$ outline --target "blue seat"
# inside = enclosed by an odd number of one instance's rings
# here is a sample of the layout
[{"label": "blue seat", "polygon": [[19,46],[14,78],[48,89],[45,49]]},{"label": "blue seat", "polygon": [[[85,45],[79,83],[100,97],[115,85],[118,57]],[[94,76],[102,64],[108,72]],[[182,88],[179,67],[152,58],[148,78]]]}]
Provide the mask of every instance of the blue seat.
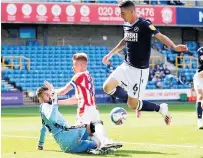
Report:
[{"label": "blue seat", "polygon": [[151,4],[153,5],[157,5],[157,3],[158,5],[157,0],[151,0]]},{"label": "blue seat", "polygon": [[[9,80],[15,82],[17,86],[21,87],[24,90],[32,90],[42,85],[44,80],[48,80],[58,87],[64,86],[71,78],[74,74],[71,69],[72,69],[72,63],[71,59],[73,54],[78,51],[83,51],[87,53],[91,62],[88,63],[89,70],[94,78],[96,88],[102,88],[103,83],[108,76],[106,73],[106,67],[100,62],[105,54],[109,51],[106,46],[81,46],[83,45],[77,46],[37,46],[31,45],[29,46],[13,46],[9,47],[9,51],[7,46],[2,46],[2,54],[23,54],[31,59],[31,71],[23,70],[21,71],[17,68],[11,71],[3,70],[2,75],[9,78]],[[113,59],[113,63],[116,67],[124,60],[114,55]],[[176,55],[171,53],[170,51],[166,51],[162,52],[173,60],[175,60]],[[152,89],[157,89],[154,83],[150,81],[147,86],[147,88]],[[196,70],[192,69],[188,71],[188,79],[191,79],[191,75],[192,76]],[[164,84],[164,89],[169,85],[169,81],[173,81],[174,84],[178,82],[171,79]],[[25,69],[27,63],[26,62],[23,65]],[[179,75],[181,71],[186,71],[180,68]],[[115,3],[113,0],[108,3]],[[18,62],[17,60],[14,62]]]},{"label": "blue seat", "polygon": [[169,3],[165,0],[160,0],[160,4],[165,5],[167,5]]}]

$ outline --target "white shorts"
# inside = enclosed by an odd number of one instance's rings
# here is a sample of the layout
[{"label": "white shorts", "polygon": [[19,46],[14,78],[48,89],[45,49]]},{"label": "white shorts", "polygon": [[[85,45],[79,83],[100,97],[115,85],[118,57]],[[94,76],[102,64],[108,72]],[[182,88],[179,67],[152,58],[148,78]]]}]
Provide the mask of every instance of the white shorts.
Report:
[{"label": "white shorts", "polygon": [[197,72],[194,76],[193,80],[194,86],[195,91],[197,92],[198,89],[203,89],[203,78],[199,78]]},{"label": "white shorts", "polygon": [[86,124],[91,122],[92,121],[100,121],[100,117],[98,109],[97,110],[96,106],[85,106],[85,109],[83,114],[82,115],[81,117],[78,113],[77,116],[76,121],[76,125]]},{"label": "white shorts", "polygon": [[119,86],[123,88],[127,91],[128,95],[129,96],[133,98],[138,98],[142,99],[144,92],[146,88],[147,82],[148,82],[149,68],[145,69],[139,69],[131,66],[125,63],[123,63],[119,66],[118,66],[108,78],[107,80],[111,78],[112,78],[116,79],[119,83]]}]

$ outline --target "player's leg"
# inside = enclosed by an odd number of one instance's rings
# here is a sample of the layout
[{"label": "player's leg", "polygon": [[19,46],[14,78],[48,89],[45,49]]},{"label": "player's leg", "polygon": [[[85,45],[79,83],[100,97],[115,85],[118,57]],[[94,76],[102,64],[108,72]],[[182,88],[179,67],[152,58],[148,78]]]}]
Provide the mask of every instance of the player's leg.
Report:
[{"label": "player's leg", "polygon": [[104,128],[103,123],[104,122],[100,121],[99,111],[97,110],[95,106],[87,106],[89,107],[85,107],[84,113],[80,116],[77,117],[77,121],[78,125],[85,124],[89,124],[91,123],[94,127],[95,132],[94,133],[90,138],[90,140],[94,141],[97,145],[98,148],[100,148],[104,146],[106,146],[113,143],[114,142],[110,142],[107,136],[106,132]]},{"label": "player's leg", "polygon": [[[129,78],[130,78],[128,82],[129,83],[128,90],[128,105],[131,109],[141,111],[153,111],[160,112],[164,118],[166,124],[170,124],[171,118],[168,112],[168,105],[166,104],[161,104],[159,105],[152,102],[146,101],[147,100],[142,100],[142,98],[144,94],[148,80],[148,76],[149,70],[147,69],[137,69],[132,67],[129,71]],[[135,78],[132,80],[133,76]],[[135,76],[134,74],[136,74],[136,78]]]},{"label": "player's leg", "polygon": [[92,149],[96,149],[97,147],[97,145],[95,141],[89,140],[88,139],[89,135],[92,135],[93,134],[92,131],[93,133],[92,129],[89,128],[91,128],[89,124],[87,127],[87,131],[85,133],[82,137],[79,144],[76,148],[71,151],[73,153],[82,153],[87,152]]},{"label": "player's leg", "polygon": [[[131,67],[129,71],[129,78],[130,78],[128,82],[129,82],[128,91],[128,105],[131,109],[135,110],[148,111],[157,111],[157,113],[160,109],[160,106],[156,104],[143,100],[142,100],[146,87],[148,80],[149,69],[139,69]],[[134,75],[135,73],[136,75],[136,76]]]},{"label": "player's leg", "polygon": [[95,132],[95,128],[94,124],[87,124],[85,125],[72,127],[67,130],[62,131],[54,137],[57,143],[59,144],[62,151],[72,153],[86,152],[91,149],[95,149],[99,146],[98,145],[95,141],[89,140],[89,137],[92,137]]},{"label": "player's leg", "polygon": [[92,121],[99,121],[100,119],[100,117],[98,109],[96,106],[86,106],[84,107],[84,111],[83,113],[77,114],[76,125],[88,124]]},{"label": "player's leg", "polygon": [[122,99],[127,101],[128,96],[125,90],[124,90],[120,87],[119,86],[123,84],[126,85],[123,81],[125,81],[126,80],[125,71],[126,64],[124,63],[122,64],[115,69],[112,74],[108,77],[106,81],[104,82],[103,87],[104,92],[115,97]]},{"label": "player's leg", "polygon": [[[164,118],[165,123],[168,125],[169,125],[171,121],[171,117],[168,111],[168,105],[165,103],[163,103],[159,105],[155,103],[144,100],[142,100],[138,98],[130,97],[129,95],[128,100],[128,106],[132,109],[138,111],[140,113],[140,111],[155,111],[160,113]],[[140,114],[138,115],[140,116]]]},{"label": "player's leg", "polygon": [[96,149],[96,143],[94,141],[88,140],[81,140],[80,142],[80,146],[79,144],[75,149],[70,152],[75,153],[83,153],[87,152],[92,149]]},{"label": "player's leg", "polygon": [[95,132],[94,134],[100,141],[102,145],[103,143],[107,138],[108,140],[108,137],[106,131],[105,131],[103,123],[100,118],[99,112],[96,108],[90,107],[89,109],[88,116],[91,115],[91,122],[98,122],[94,124],[95,126]]},{"label": "player's leg", "polygon": [[[92,136],[95,131],[94,132],[94,127],[89,125],[73,126],[72,127],[67,129],[68,130],[63,130],[55,135],[54,138],[56,142],[60,147],[63,152],[68,152],[70,153],[74,151],[81,143],[80,141],[87,138],[87,137]],[[96,143],[94,143],[95,145],[96,147]]]},{"label": "player's leg", "polygon": [[[145,90],[148,79],[149,70],[147,69],[141,70],[130,66],[125,63],[124,63],[118,67],[108,78],[105,82],[103,87],[105,92],[108,94],[113,95],[121,99],[128,101],[128,104],[131,109],[139,109],[138,105],[144,105],[142,110],[145,111],[159,111],[159,106],[158,106],[155,104],[150,104],[150,102],[144,101],[139,102],[141,101],[139,99],[144,90]],[[132,95],[128,97],[128,93],[132,93]],[[117,86],[122,86],[120,87],[116,87]],[[123,90],[126,89],[127,91]]]},{"label": "player's leg", "polygon": [[202,114],[203,110],[202,110],[203,96],[203,89],[198,89],[197,92],[197,96],[196,107],[198,122],[198,127],[199,129],[203,129],[203,123]]},{"label": "player's leg", "polygon": [[196,75],[198,74],[195,74],[194,78],[193,82],[194,80],[194,88],[196,92],[197,98],[196,104],[196,108],[198,123],[198,127],[199,129],[203,129],[203,122],[202,115],[203,109],[202,111],[203,105],[203,79],[200,78]]},{"label": "player's leg", "polygon": [[[149,69],[138,69],[130,66],[125,63],[124,63],[121,65],[112,73],[104,84],[104,91],[108,94],[113,95],[119,98],[123,99],[123,98],[127,99],[128,106],[132,109],[138,111],[136,110],[145,111],[156,111],[161,113],[165,120],[166,124],[170,124],[171,118],[168,113],[168,108],[167,104],[163,104],[159,105],[143,100],[141,100],[144,91],[145,91],[148,79]],[[127,90],[127,92],[121,88],[120,87],[114,88],[116,86],[120,86]],[[108,90],[108,86],[105,85],[109,85],[110,88]]]},{"label": "player's leg", "polygon": [[98,120],[100,121],[93,121],[91,122],[91,126],[93,127],[95,131],[94,136],[96,137],[92,137],[90,138],[94,141],[95,138],[97,142],[97,138],[98,138],[100,142],[100,147],[98,144],[98,148],[101,149],[112,148],[110,147],[114,148],[118,148],[122,147],[122,144],[117,142],[115,142],[109,139],[106,134],[105,129],[104,131],[103,121]]},{"label": "player's leg", "polygon": [[[92,122],[98,122],[100,121],[100,117],[98,109],[97,110],[96,106],[86,106],[83,114],[77,117],[77,121],[76,121],[78,125],[85,124],[90,124]],[[95,136],[91,138],[92,140],[97,141],[98,137],[101,145],[102,140],[103,140],[108,137],[107,136],[106,132],[105,132],[103,124],[100,123],[95,125],[95,134],[94,134]]]}]

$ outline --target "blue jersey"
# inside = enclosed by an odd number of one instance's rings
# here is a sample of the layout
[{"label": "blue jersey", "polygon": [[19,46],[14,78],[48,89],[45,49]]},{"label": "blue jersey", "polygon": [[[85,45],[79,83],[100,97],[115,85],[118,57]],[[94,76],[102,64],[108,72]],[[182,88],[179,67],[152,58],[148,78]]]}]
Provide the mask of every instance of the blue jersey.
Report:
[{"label": "blue jersey", "polygon": [[42,127],[40,131],[40,134],[39,145],[42,146],[44,145],[44,143],[46,135],[47,129],[53,134],[53,136],[57,133],[61,131],[63,129],[59,129],[54,126],[54,122],[55,123],[59,124],[63,126],[67,126],[67,123],[62,115],[58,110],[58,105],[56,104],[52,104],[44,103],[40,105],[40,113],[42,121]]},{"label": "blue jersey", "polygon": [[87,131],[85,126],[79,127],[67,127],[66,121],[58,110],[58,104],[54,103],[50,104],[46,103],[44,103],[40,105],[40,112],[43,126],[42,127],[40,136],[39,145],[43,145],[45,137],[46,129],[51,133],[57,143],[58,144],[59,144],[61,149],[65,152],[68,152],[75,151],[73,150],[79,146],[80,146],[80,141],[83,136]]},{"label": "blue jersey", "polygon": [[123,28],[124,34],[124,38],[126,42],[126,51],[125,62],[130,65],[137,68],[141,69],[145,69],[149,67],[149,63],[151,51],[151,37],[159,32],[152,24],[150,20],[139,17],[137,21],[133,24],[127,23],[129,22],[124,23]]},{"label": "blue jersey", "polygon": [[56,126],[57,124],[62,126],[66,126],[67,128],[67,124],[64,118],[60,112],[58,110],[58,105],[56,104],[51,104],[51,105],[47,103],[44,103],[40,105],[40,112],[42,120],[42,123],[44,127],[45,125],[51,134],[52,132],[52,135],[54,135],[61,131],[63,129],[61,129]]}]

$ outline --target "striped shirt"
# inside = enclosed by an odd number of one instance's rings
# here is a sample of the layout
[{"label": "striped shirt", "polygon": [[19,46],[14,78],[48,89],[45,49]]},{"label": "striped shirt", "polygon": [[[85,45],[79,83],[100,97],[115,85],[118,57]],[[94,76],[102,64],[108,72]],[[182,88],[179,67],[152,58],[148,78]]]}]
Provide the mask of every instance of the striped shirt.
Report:
[{"label": "striped shirt", "polygon": [[70,83],[75,89],[75,93],[76,97],[78,100],[78,113],[80,116],[84,113],[85,107],[86,106],[95,106],[95,91],[94,82],[92,77],[88,71],[84,71],[86,72],[76,73],[78,74],[74,75]]}]

